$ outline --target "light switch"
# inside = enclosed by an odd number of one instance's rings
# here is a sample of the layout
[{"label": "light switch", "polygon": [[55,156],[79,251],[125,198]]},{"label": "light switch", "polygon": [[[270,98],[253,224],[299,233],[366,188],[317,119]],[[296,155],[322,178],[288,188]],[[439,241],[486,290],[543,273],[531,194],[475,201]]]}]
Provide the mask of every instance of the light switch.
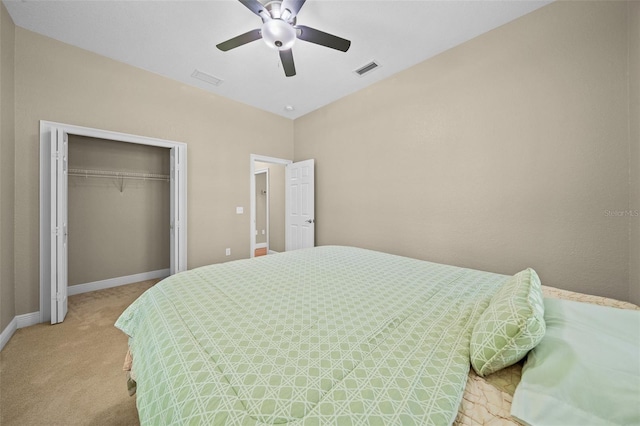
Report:
[{"label": "light switch", "polygon": [[236,213],[239,214],[243,214],[243,207],[236,207]]}]

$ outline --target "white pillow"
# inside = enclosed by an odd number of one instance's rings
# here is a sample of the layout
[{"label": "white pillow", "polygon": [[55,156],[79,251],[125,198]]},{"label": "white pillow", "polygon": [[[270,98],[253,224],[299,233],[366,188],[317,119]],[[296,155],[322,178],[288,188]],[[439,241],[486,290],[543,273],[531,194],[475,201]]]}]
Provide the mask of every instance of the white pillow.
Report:
[{"label": "white pillow", "polygon": [[515,392],[510,414],[529,425],[640,425],[640,311],[620,309],[564,300],[545,299],[546,334],[542,340],[529,354],[522,373],[522,379]]}]

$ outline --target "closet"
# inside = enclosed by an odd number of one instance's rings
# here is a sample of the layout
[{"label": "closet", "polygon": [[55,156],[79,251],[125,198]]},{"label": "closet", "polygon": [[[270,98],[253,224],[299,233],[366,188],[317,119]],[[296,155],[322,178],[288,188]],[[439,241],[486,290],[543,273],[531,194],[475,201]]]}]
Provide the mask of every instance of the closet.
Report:
[{"label": "closet", "polygon": [[114,141],[70,134],[68,141],[68,295],[169,275],[170,271],[170,148]]}]

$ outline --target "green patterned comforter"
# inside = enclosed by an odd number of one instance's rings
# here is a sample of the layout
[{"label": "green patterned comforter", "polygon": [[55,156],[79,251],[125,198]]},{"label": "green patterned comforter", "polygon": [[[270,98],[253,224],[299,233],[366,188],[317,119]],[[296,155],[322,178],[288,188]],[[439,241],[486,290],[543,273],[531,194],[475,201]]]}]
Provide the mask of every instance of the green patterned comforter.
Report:
[{"label": "green patterned comforter", "polygon": [[143,294],[118,319],[115,326],[129,335],[138,387],[137,402],[141,424],[216,424],[245,425],[268,424],[334,425],[451,424],[455,417],[469,371],[469,343],[472,327],[506,276],[438,264],[354,248],[326,246],[203,267],[169,277]]}]

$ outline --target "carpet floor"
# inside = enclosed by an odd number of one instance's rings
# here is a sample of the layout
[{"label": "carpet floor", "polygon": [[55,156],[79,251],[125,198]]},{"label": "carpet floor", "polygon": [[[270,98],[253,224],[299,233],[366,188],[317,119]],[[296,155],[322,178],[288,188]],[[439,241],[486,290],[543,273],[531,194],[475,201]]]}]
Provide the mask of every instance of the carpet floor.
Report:
[{"label": "carpet floor", "polygon": [[122,367],[127,347],[127,336],[112,325],[127,306],[159,280],[152,280],[73,296],[69,297],[68,312],[65,322],[55,325],[41,324],[17,330],[0,354],[0,426],[24,425],[135,425],[139,423],[134,397],[128,396],[125,376]]}]

